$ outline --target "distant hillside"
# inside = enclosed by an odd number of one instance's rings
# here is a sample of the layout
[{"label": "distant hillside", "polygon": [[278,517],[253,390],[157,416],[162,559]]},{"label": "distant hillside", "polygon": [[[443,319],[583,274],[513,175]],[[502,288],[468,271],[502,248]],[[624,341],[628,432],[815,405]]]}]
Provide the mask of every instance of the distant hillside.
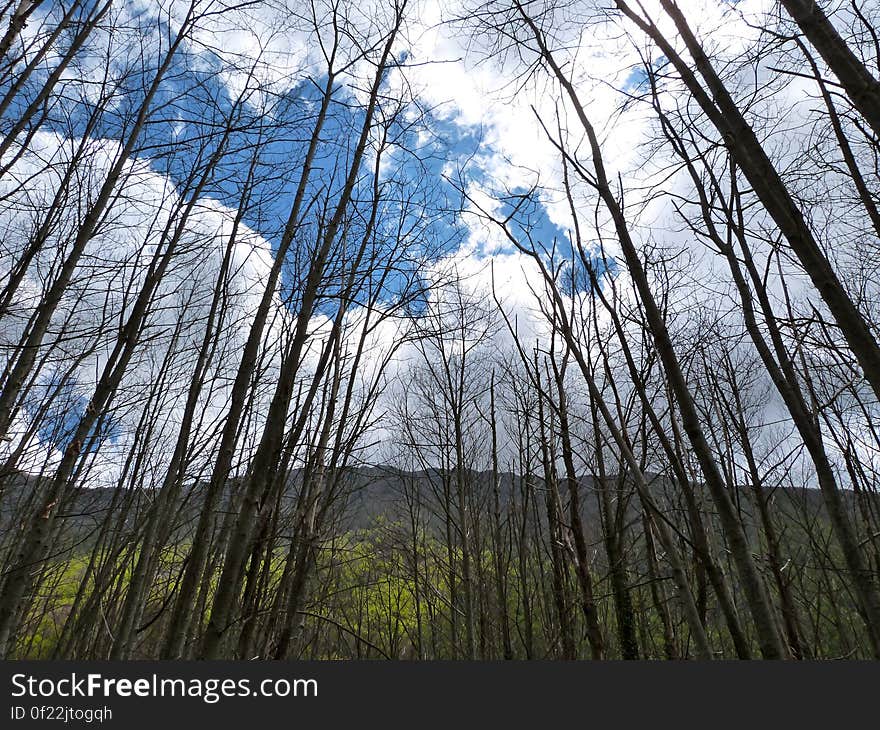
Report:
[{"label": "distant hillside", "polygon": [[[405,518],[408,501],[421,503],[421,516],[439,525],[445,488],[450,489],[450,497],[454,500],[454,476],[445,476],[438,470],[409,472],[390,467],[371,466],[348,469],[337,487],[331,509],[343,529],[361,529],[371,527],[380,516],[390,520]],[[109,512],[114,512],[113,530],[135,530],[141,523],[140,515],[149,508],[155,496],[154,491],[105,488],[75,488],[68,496],[59,517],[63,517],[65,542],[87,544],[99,531]],[[0,530],[4,534],[14,531],[21,515],[27,512],[39,482],[37,478],[19,473],[9,480],[1,503]],[[816,489],[776,489],[772,496],[776,518],[799,514],[825,518],[821,495]],[[175,512],[175,533],[179,539],[185,538],[201,510],[204,484],[198,484],[184,489]],[[487,471],[467,471],[466,478],[473,505],[472,511],[488,516],[492,508],[491,486],[492,474]],[[592,476],[581,478],[581,514],[586,529],[590,531],[601,519]],[[503,512],[511,503],[520,501],[517,491],[523,489],[520,478],[510,472],[499,475],[499,500]],[[748,489],[741,487],[734,493],[734,499],[747,524],[753,523],[753,498]],[[671,483],[655,476],[651,485],[656,499],[674,503],[677,489]],[[293,510],[301,472],[294,472],[290,476],[282,504],[282,511]],[[542,481],[533,477],[534,488],[541,503],[536,513],[544,514]],[[567,508],[567,493],[564,482],[559,484],[560,496]],[[223,511],[228,508],[231,491],[223,496]],[[846,496],[851,508],[855,507],[854,495],[847,491]],[[633,515],[638,502],[631,498],[628,511]],[[711,508],[707,495],[699,495],[706,509]],[[625,485],[620,494],[632,496],[632,488]],[[618,489],[613,478],[612,489]]]}]

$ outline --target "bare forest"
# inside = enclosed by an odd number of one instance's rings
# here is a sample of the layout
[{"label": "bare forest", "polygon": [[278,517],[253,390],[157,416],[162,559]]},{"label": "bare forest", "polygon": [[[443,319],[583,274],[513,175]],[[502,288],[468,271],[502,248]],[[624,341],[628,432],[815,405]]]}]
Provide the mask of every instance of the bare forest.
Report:
[{"label": "bare forest", "polygon": [[880,3],[865,0],[0,0],[0,657],[14,659],[879,659],[880,641]]}]

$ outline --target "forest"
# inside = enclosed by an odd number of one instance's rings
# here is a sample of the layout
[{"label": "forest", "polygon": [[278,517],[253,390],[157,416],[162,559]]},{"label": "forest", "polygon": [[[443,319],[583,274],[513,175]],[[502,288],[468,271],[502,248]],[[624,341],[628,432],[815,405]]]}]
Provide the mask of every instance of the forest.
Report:
[{"label": "forest", "polygon": [[880,3],[862,0],[0,0],[0,657],[5,659],[776,660],[880,659]]}]

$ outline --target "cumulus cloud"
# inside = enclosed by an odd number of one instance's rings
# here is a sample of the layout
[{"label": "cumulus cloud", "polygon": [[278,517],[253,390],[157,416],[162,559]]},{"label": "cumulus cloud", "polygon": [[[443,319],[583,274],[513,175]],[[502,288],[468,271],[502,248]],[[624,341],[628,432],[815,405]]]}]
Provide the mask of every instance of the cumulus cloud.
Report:
[{"label": "cumulus cloud", "polygon": [[[537,199],[551,225],[547,232],[563,237],[575,224],[562,187],[561,157],[548,136],[561,130],[566,146],[590,166],[576,115],[544,73],[524,74],[536,58],[482,43],[486,28],[461,20],[474,9],[473,3],[422,1],[407,21],[397,51],[402,64],[386,78],[389,92],[405,88],[456,136],[479,139],[463,179],[470,202],[458,248],[425,265],[423,275],[429,282],[456,278],[485,301],[492,287],[526,340],[547,338],[548,327],[539,305],[545,295],[540,273],[531,259],[513,250],[504,234],[481,213],[504,217],[503,193],[537,187]],[[620,178],[634,234],[644,250],[655,245],[686,252],[689,267],[672,299],[679,312],[725,310],[732,328],[741,327],[739,316],[727,306],[733,295],[724,264],[684,224],[679,213],[693,197],[692,184],[668,149],[656,147],[657,127],[651,108],[627,95],[637,95],[641,60],[663,61],[627,22],[593,3],[555,8],[547,17],[554,49],[601,136],[609,173]],[[682,2],[700,37],[711,38],[712,52],[736,93],[749,101],[750,119],[776,121],[761,128],[762,139],[795,191],[814,202],[809,211],[841,268],[855,271],[866,255],[863,248],[839,244],[863,224],[859,211],[838,206],[836,174],[806,178],[816,131],[807,123],[817,101],[812,81],[772,70],[794,62],[790,49],[772,47],[763,31],[775,12],[772,0],[747,0],[734,4],[712,0]],[[91,241],[68,294],[60,306],[35,387],[56,389],[65,363],[79,362],[65,382],[73,403],[91,393],[114,333],[104,325],[124,317],[164,229],[181,202],[171,182],[146,159],[130,163],[100,233]],[[185,390],[178,383],[155,398],[155,382],[187,371],[235,215],[224,205],[205,197],[188,223],[183,246],[157,296],[148,331],[149,347],[140,348],[120,390],[124,391],[100,459],[127,452],[144,408],[154,408],[164,425],[162,453],[173,436]],[[119,146],[115,142],[38,133],[1,182],[0,229],[6,232],[0,275],[6,278],[58,188],[60,172],[81,143],[87,148],[49,238],[15,296],[16,317],[3,320],[2,348],[13,349],[28,315],[53,275],[81,218],[83,203],[93,198]],[[319,78],[324,71],[321,44],[328,7],[317,3],[314,11],[284,0],[242,5],[207,0],[194,5],[202,15],[188,38],[189,50],[208,67],[217,66],[232,98],[255,79],[266,95],[288,93],[307,77]],[[201,408],[204,441],[210,439],[224,410],[247,325],[273,260],[271,242],[247,226],[239,228],[234,246],[224,332]],[[390,383],[406,381],[408,367],[420,354],[402,340],[401,324],[391,317],[372,330],[366,356],[374,370],[395,350],[385,376]],[[576,217],[591,248],[601,239],[611,257],[617,253],[615,240],[588,184],[575,183]],[[4,455],[23,445],[33,465],[57,452],[56,435],[32,428],[26,408],[19,413]],[[143,30],[145,17],[178,28],[192,5],[181,0],[138,1],[119,11]],[[363,38],[388,23],[388,4],[369,2],[350,7],[345,22]],[[795,263],[781,261],[795,303],[807,312],[816,302]],[[672,80],[662,89],[661,102],[669,112],[699,115],[687,93]],[[280,300],[275,303],[265,343],[271,364],[290,314]],[[313,363],[330,321],[316,315],[305,370]],[[357,98],[371,69],[360,63],[346,74],[347,93]],[[346,319],[346,348],[354,348],[365,313],[355,307]],[[484,347],[501,352],[512,345],[505,327],[496,327]],[[442,312],[446,288],[433,287],[423,317]],[[666,31],[670,24],[654,1],[643,5]],[[84,83],[101,68],[94,64],[78,70]],[[855,289],[874,284],[869,273],[852,280]],[[265,408],[259,403],[250,427],[256,434]],[[755,228],[773,229],[763,214],[754,213]],[[777,303],[782,298],[776,273],[769,278]],[[772,251],[759,248],[760,265],[769,264]],[[391,412],[390,401],[379,399],[377,413]],[[843,29],[849,20],[844,9],[834,17]],[[105,464],[100,471],[112,479],[119,472]],[[189,345],[172,353],[171,341]],[[621,292],[628,292],[621,269]],[[270,384],[273,364],[264,376]]]},{"label": "cumulus cloud", "polygon": [[[174,259],[157,290],[141,341],[119,387],[121,396],[110,413],[113,424],[97,458],[105,464],[96,472],[104,482],[116,477],[109,454],[124,455],[131,445],[145,408],[151,410],[164,432],[156,435],[158,449],[168,454],[186,394],[186,377],[204,333],[208,309],[227,245],[232,246],[222,317],[217,328],[222,335],[211,361],[210,386],[203,391],[200,409],[206,427],[225,410],[229,386],[272,259],[271,247],[261,236],[241,224],[232,238],[234,211],[210,199],[202,199],[187,222]],[[56,451],[63,443],[72,420],[91,395],[121,326],[130,313],[157,246],[165,246],[168,230],[182,209],[180,198],[168,179],[140,159],[125,166],[114,202],[87,247],[51,323],[34,377],[34,385],[3,448],[3,457],[23,449],[26,464],[38,463],[35,454]],[[7,285],[13,267],[19,261],[44,220],[40,214],[56,198],[61,174],[80,143],[89,149],[76,166],[77,182],[65,192],[55,220],[9,307],[0,332],[0,351],[6,359],[17,347],[23,327],[57,273],[85,209],[118,153],[118,143],[106,140],[72,140],[40,132],[3,178],[0,229],[4,231],[0,282]],[[42,414],[27,407],[27,402],[41,403],[46,395],[63,402],[66,411],[35,432],[30,426]],[[280,325],[277,317],[265,340],[270,348]],[[206,434],[196,434],[196,443]]]}]

